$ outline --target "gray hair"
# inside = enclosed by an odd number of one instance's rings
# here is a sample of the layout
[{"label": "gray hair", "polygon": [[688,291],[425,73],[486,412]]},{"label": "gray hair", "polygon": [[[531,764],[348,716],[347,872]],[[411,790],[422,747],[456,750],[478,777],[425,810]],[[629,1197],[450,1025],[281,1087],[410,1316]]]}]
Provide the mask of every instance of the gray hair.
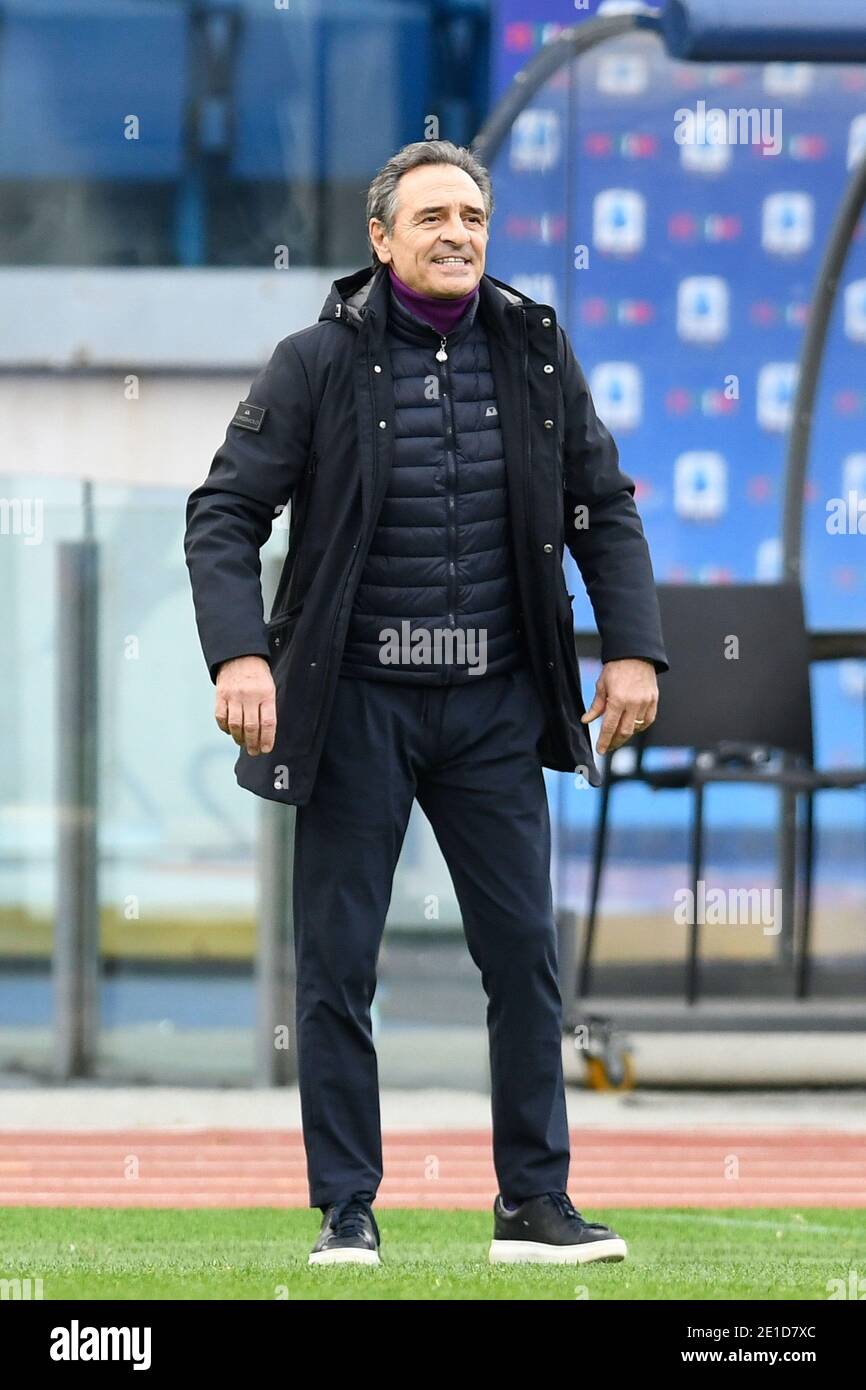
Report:
[{"label": "gray hair", "polygon": [[458,146],[447,140],[430,140],[410,143],[393,155],[374,177],[367,191],[367,215],[368,241],[374,266],[379,266],[380,262],[369,233],[369,222],[372,217],[382,222],[389,237],[393,233],[398,197],[398,186],[400,178],[411,169],[426,164],[453,165],[465,171],[476,183],[480,189],[488,223],[492,215],[494,204],[491,178],[488,171],[467,147]]}]

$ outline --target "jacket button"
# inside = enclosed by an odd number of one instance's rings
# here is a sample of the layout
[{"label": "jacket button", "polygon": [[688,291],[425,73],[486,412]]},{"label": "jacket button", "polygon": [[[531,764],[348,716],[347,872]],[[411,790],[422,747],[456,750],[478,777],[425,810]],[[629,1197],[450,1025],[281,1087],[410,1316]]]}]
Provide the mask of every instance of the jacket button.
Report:
[{"label": "jacket button", "polygon": [[377,373],[381,373],[382,369],[380,365],[379,364],[375,364],[373,370]]},{"label": "jacket button", "polygon": [[543,326],[547,327],[551,325],[552,321],[550,317],[544,317],[541,321]]},{"label": "jacket button", "polygon": [[382,429],[386,429],[387,427],[387,422],[383,420],[379,420],[379,428]]},{"label": "jacket button", "polygon": [[544,420],[544,426],[546,429],[550,429],[554,427],[554,421],[550,420]]},{"label": "jacket button", "polygon": [[555,664],[553,661],[549,661],[548,660],[547,665],[549,669],[553,669]]},{"label": "jacket button", "polygon": [[553,552],[553,546],[548,543],[543,546],[544,553],[548,554]]},{"label": "jacket button", "polygon": [[543,369],[545,373],[549,374],[553,372],[555,368],[550,364],[545,364]]}]

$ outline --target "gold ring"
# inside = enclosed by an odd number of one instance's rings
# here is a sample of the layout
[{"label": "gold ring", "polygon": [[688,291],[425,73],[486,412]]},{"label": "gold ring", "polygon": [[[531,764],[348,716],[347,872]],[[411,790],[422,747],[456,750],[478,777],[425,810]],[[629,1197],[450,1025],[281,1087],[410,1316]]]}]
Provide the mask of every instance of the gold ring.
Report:
[{"label": "gold ring", "polygon": [[645,720],[634,720],[635,726],[642,726],[645,722]]}]

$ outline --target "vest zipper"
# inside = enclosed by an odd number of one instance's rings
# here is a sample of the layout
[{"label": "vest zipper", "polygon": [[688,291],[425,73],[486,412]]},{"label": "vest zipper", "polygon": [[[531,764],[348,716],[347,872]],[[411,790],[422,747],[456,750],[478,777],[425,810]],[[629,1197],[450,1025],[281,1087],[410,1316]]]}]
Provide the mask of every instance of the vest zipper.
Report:
[{"label": "vest zipper", "polygon": [[[453,396],[451,391],[452,383],[448,367],[443,365],[441,374],[445,383],[443,394],[445,398],[446,442],[446,493],[447,503],[446,532],[448,540],[447,551],[447,578],[446,591],[449,627],[454,628],[456,624],[457,593],[456,574],[457,539],[456,506],[457,473],[456,468],[456,438],[454,416]],[[449,360],[445,349],[446,340],[443,336],[440,349],[436,356],[443,364]]]}]

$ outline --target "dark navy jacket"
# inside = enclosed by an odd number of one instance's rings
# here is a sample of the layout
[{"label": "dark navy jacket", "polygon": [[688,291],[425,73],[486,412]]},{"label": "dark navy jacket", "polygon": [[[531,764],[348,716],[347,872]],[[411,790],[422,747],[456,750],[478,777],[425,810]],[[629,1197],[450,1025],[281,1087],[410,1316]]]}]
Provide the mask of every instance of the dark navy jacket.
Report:
[{"label": "dark navy jacket", "polygon": [[[265,798],[302,805],[310,798],[327,727],[356,591],[385,497],[393,459],[397,403],[385,338],[390,287],[387,266],[368,267],[335,281],[316,324],[281,339],[230,423],[205,480],[188,497],[185,542],[200,640],[212,681],[222,660],[257,653],[270,660],[277,692],[277,734],[273,752],[251,756],[241,747],[234,767],[239,784]],[[548,717],[537,751],[544,766],[563,771],[581,770],[592,785],[601,785],[586,726],[579,721],[584,708],[573,635],[572,609],[561,563],[566,545],[581,571],[601,637],[601,661],[638,656],[668,670],[649,551],[634,500],[635,484],[619,467],[617,446],[595,412],[585,377],[553,310],[488,275],[481,276],[478,309],[487,332],[506,467],[513,553],[527,657]],[[259,554],[275,519],[292,500],[289,548],[269,620],[264,619]]]}]

